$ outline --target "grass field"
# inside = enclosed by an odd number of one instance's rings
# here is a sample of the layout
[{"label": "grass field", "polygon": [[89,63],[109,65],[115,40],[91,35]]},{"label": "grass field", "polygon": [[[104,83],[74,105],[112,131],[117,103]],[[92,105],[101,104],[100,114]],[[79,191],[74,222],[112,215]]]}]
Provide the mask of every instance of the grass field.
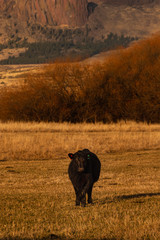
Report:
[{"label": "grass field", "polygon": [[[9,239],[13,240],[22,239],[37,239],[44,240],[51,239],[120,240],[156,240],[160,239],[160,125],[137,124],[133,122],[126,123],[122,123],[108,125],[98,124],[83,124],[27,123],[1,123],[0,126],[0,153],[0,240]],[[75,206],[75,195],[67,173],[68,165],[70,160],[67,156],[68,152],[74,152],[82,148],[87,148],[96,153],[101,161],[102,165],[102,169],[100,179],[95,185],[93,191],[93,195],[94,205],[88,205],[84,208]]]},{"label": "grass field", "polygon": [[[20,83],[23,83],[26,77],[26,74],[31,73],[33,74],[38,71],[42,71],[43,67],[43,65],[41,64],[28,64],[24,65],[0,65],[0,87],[9,86],[19,86]],[[1,54],[0,56],[0,61],[1,59]]]}]

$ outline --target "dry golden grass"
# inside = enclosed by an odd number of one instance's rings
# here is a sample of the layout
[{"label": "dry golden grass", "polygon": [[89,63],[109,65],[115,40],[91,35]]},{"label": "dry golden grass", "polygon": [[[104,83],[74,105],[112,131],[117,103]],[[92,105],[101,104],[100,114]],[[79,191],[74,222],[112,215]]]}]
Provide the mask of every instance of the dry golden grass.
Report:
[{"label": "dry golden grass", "polygon": [[21,48],[15,48],[11,49],[7,48],[0,51],[0,61],[5,60],[3,59],[8,59],[10,57],[14,57],[12,56],[17,57],[22,53],[23,53],[27,51],[27,48],[23,48],[25,47]]},{"label": "dry golden grass", "polygon": [[87,148],[99,154],[115,151],[131,151],[138,150],[159,149],[160,143],[160,125],[157,124],[153,125],[149,125],[141,123],[129,122],[128,123],[120,122],[116,124],[108,124],[110,125],[99,123],[95,124],[91,124],[49,123],[26,123],[18,122],[20,123],[9,122],[9,123],[0,123],[0,130],[1,134],[0,138],[1,150],[1,155],[0,159],[49,159],[58,156],[65,156],[67,151],[71,151],[75,152],[79,149]]},{"label": "dry golden grass", "polygon": [[39,72],[43,70],[42,64],[28,64],[24,65],[0,65],[0,86],[3,87],[5,83],[5,86],[10,86],[15,87],[13,86],[18,86],[24,82],[26,77],[26,74],[36,74],[34,73]]},{"label": "dry golden grass", "polygon": [[[108,125],[98,124],[72,124],[66,123],[62,124],[48,123],[0,123],[0,142],[1,146],[0,161],[0,239],[23,240],[25,239],[30,240],[34,239],[45,240],[53,239],[96,240],[158,240],[160,235],[160,147],[160,125],[137,124],[133,122],[121,123]],[[74,206],[75,196],[72,185],[69,180],[67,172],[69,160],[67,156],[68,152],[75,151],[84,147],[96,152],[102,163],[102,169],[100,179],[95,185],[93,191],[94,205],[89,205],[85,208]]]}]

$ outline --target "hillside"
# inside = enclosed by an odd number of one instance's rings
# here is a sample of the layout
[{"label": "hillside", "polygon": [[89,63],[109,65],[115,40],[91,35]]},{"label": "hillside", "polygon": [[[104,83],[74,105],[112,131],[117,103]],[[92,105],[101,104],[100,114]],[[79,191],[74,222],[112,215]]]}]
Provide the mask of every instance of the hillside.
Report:
[{"label": "hillside", "polygon": [[[3,90],[0,97],[0,117],[1,121],[25,121],[68,122],[112,122],[132,120],[139,122],[156,123],[160,123],[160,73],[159,69],[160,63],[160,34],[144,40],[139,40],[126,49],[122,49],[111,54],[98,63],[93,61],[92,64],[84,62],[57,62],[53,64],[44,65],[34,73],[28,70],[28,74],[18,76],[25,79],[25,83],[13,88],[6,88],[4,83],[2,84]],[[4,78],[3,82],[6,82]]]},{"label": "hillside", "polygon": [[93,0],[99,5],[95,9],[94,13],[89,17],[88,22],[89,28],[91,29],[90,33],[98,38],[105,37],[110,32],[134,37],[143,38],[147,36],[156,32],[160,31],[160,0]]},{"label": "hillside", "polygon": [[[160,31],[160,0],[92,0],[94,1],[86,0],[29,0],[0,0],[0,20],[1,24],[0,35],[0,60],[4,58],[2,51],[5,48],[24,48],[28,49],[28,43],[41,42],[45,43],[52,42],[60,45],[54,48],[59,50],[53,56],[58,56],[71,55],[75,56],[79,55],[84,57],[91,56],[100,52],[101,51],[106,51],[118,46],[126,46],[126,44],[111,44],[114,46],[105,46],[105,48],[97,48],[97,45],[103,45],[110,33],[120,36],[129,37],[132,39],[143,38],[156,32]],[[46,53],[41,55],[44,60]],[[36,63],[44,61],[42,60],[36,60]],[[94,51],[90,50],[91,48],[96,50]]]},{"label": "hillside", "polygon": [[61,1],[53,0],[31,0],[33,1],[21,0],[16,1],[10,0],[0,0],[0,4],[2,5],[2,9],[6,14],[7,15],[9,14],[11,18],[18,19],[28,23],[31,22],[35,23],[39,23],[43,25],[53,25],[51,26],[65,24],[72,27],[85,25],[88,15],[87,10],[87,0],[59,0]]},{"label": "hillside", "polygon": [[[30,1],[24,0],[0,0],[0,22],[1,20],[0,39],[1,43],[8,41],[9,39],[16,40],[17,38],[26,39],[29,41],[36,41],[38,39],[44,40],[48,38],[48,31],[50,31],[52,36],[49,38],[54,38],[57,28],[60,29],[69,28],[71,33],[73,32],[73,27],[85,29],[87,24],[89,35],[94,36],[94,38],[102,38],[102,35],[105,36],[110,32],[127,35],[130,36],[143,37],[147,35],[160,30],[159,24],[160,20],[160,0],[95,0],[91,1],[83,0],[62,0],[58,1],[54,0],[34,0]],[[57,40],[60,36],[56,36]]]},{"label": "hillside", "polygon": [[37,36],[43,40],[47,39],[46,32],[48,27],[52,35],[54,35],[53,28],[56,32],[57,27],[62,28],[66,27],[69,28],[80,27],[86,24],[88,16],[88,12],[87,5],[88,4],[87,0],[63,0],[59,1],[55,0],[33,0],[29,1],[25,0],[0,0],[0,7],[1,5],[0,14],[1,26],[0,35],[0,39],[1,43],[7,42],[9,40],[14,40],[14,41],[18,38],[22,39],[26,39],[31,42],[37,40]]}]

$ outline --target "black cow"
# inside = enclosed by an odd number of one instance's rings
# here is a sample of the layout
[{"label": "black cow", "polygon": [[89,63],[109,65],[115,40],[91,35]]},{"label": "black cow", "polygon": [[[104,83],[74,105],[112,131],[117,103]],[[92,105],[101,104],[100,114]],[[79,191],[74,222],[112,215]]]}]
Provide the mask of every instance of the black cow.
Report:
[{"label": "black cow", "polygon": [[99,179],[101,164],[98,158],[95,154],[91,152],[87,149],[85,149],[77,152],[73,154],[69,152],[68,156],[70,157],[71,161],[69,165],[68,171],[69,177],[73,185],[76,195],[76,205],[80,205],[85,206],[86,204],[86,194],[88,194],[88,203],[92,203],[92,196],[91,198],[92,192],[93,184]]}]

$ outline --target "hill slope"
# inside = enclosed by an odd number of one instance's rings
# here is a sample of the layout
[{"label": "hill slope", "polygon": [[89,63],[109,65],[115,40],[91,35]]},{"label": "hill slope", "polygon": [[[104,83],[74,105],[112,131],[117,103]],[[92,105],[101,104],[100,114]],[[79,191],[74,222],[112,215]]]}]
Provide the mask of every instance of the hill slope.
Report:
[{"label": "hill slope", "polygon": [[88,20],[88,24],[91,29],[91,33],[100,38],[100,37],[105,36],[110,32],[132,36],[142,38],[147,36],[153,33],[160,31],[160,0],[93,0],[99,5],[95,9],[94,13],[90,16]]},{"label": "hill slope", "polygon": [[66,24],[73,27],[76,26],[80,26],[85,24],[87,19],[88,14],[87,11],[87,0],[52,0],[34,0],[30,1],[24,0],[0,0],[0,4],[2,7],[3,12],[4,12],[14,18],[17,18],[24,21],[38,23],[45,25],[57,25]]},{"label": "hill slope", "polygon": [[29,42],[42,41],[54,41],[58,42],[63,40],[65,43],[69,41],[76,41],[83,42],[87,37],[94,41],[99,40],[103,41],[111,32],[120,35],[142,38],[153,33],[160,31],[160,0],[93,0],[92,2],[88,0],[23,0],[0,0],[0,20],[1,24],[0,35],[0,44],[7,43],[17,43],[25,41]]},{"label": "hill slope", "polygon": [[[88,17],[88,8],[87,10],[88,1],[86,0],[29,0],[31,1],[23,0],[0,0],[0,18],[1,24],[0,35],[0,39],[1,43],[5,42],[9,39],[14,40],[18,37],[19,38],[26,38],[30,41],[36,41],[39,37],[40,33],[35,33],[32,28],[36,25],[38,25],[38,29],[34,30],[37,32],[42,28],[46,29],[48,27],[56,28],[57,26],[61,28],[65,26],[70,28],[80,27],[86,24]],[[47,38],[45,35],[45,29],[44,31],[44,36],[43,41]]]}]

